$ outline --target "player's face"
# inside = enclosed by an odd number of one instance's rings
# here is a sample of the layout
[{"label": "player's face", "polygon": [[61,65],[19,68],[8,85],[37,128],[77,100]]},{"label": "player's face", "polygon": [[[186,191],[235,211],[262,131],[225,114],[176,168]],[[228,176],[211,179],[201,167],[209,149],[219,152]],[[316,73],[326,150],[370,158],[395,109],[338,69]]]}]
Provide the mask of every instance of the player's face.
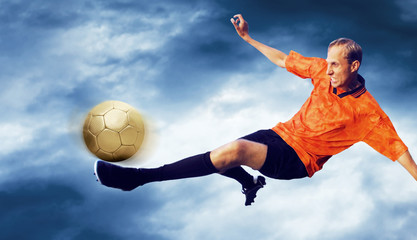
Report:
[{"label": "player's face", "polygon": [[336,88],[340,88],[346,91],[350,90],[349,85],[356,76],[356,71],[352,68],[352,64],[349,64],[345,54],[344,46],[334,46],[330,48],[329,47],[326,61],[328,65],[326,73],[331,77],[331,85]]}]

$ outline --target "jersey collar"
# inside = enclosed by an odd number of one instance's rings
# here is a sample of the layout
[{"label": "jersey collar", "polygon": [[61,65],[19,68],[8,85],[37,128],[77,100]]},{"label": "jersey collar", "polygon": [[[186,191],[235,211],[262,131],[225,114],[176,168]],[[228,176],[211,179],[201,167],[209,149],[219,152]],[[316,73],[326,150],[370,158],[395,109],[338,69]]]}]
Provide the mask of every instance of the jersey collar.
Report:
[{"label": "jersey collar", "polygon": [[337,94],[337,88],[334,88],[333,86],[333,93],[337,95],[340,98],[346,97],[346,96],[350,95],[356,98],[360,97],[363,94],[367,91],[365,87],[365,80],[362,76],[358,74],[358,80],[361,84],[360,86],[350,91],[341,93],[342,94]]}]

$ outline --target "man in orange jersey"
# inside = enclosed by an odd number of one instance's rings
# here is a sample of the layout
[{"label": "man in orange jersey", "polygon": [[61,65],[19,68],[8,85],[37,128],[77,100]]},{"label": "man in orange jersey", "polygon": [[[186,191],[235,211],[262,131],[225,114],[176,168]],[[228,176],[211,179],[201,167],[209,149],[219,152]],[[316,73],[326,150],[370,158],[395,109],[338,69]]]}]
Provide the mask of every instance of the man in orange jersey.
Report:
[{"label": "man in orange jersey", "polygon": [[365,87],[365,80],[358,72],[362,58],[362,49],[355,41],[344,38],[338,39],[329,44],[327,59],[305,57],[293,51],[288,55],[253,39],[249,36],[247,23],[240,14],[233,17],[231,21],[240,37],[262,53],[275,64],[302,78],[310,78],[314,87],[310,96],[298,112],[287,122],[279,123],[271,129],[263,130],[253,133],[206,153],[194,156],[157,168],[150,169],[124,168],[101,161],[96,161],[95,170],[96,177],[103,185],[128,191],[147,183],[152,182],[202,176],[214,173],[220,173],[241,183],[246,198],[245,205],[250,205],[256,196],[257,191],[265,185],[265,178],[261,176],[256,178],[245,171],[241,166],[248,166],[268,177],[278,179],[290,179],[312,177],[314,173],[320,170],[325,162],[334,155],[361,141],[365,142],[373,148],[394,161],[398,161],[417,181],[417,167],[406,146],[398,136],[390,120]]}]

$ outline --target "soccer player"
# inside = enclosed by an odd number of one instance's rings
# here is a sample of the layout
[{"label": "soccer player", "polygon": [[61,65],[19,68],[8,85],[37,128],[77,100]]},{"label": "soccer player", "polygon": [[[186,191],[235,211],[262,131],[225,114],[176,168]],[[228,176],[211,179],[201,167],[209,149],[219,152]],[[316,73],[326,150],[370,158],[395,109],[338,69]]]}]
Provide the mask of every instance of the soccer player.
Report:
[{"label": "soccer player", "polygon": [[266,184],[264,176],[253,177],[240,166],[248,166],[268,177],[276,179],[292,179],[310,177],[322,168],[327,160],[358,142],[362,141],[390,159],[399,162],[417,181],[417,167],[406,146],[397,134],[390,120],[366,88],[364,78],[358,74],[362,58],[362,48],[351,39],[342,38],[331,42],[328,48],[327,59],[305,57],[293,51],[287,54],[259,42],[250,37],[247,23],[239,13],[231,21],[240,37],[258,50],[275,64],[302,78],[310,78],[315,89],[301,108],[289,121],[279,123],[271,129],[257,131],[206,153],[194,156],[153,169],[137,168],[125,168],[102,161],[95,162],[95,173],[99,182],[106,186],[129,191],[144,184],[151,182],[203,176],[216,173],[235,179],[242,185],[242,191],[246,197],[245,206],[253,203],[258,190]]}]

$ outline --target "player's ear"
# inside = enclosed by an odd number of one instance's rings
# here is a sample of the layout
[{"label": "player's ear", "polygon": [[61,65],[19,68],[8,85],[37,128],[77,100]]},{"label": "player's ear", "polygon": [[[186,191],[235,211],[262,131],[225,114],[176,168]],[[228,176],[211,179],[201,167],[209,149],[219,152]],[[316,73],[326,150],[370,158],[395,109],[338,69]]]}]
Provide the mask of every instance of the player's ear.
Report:
[{"label": "player's ear", "polygon": [[355,72],[359,70],[360,64],[361,63],[357,60],[356,60],[352,62],[351,67],[351,72]]}]

